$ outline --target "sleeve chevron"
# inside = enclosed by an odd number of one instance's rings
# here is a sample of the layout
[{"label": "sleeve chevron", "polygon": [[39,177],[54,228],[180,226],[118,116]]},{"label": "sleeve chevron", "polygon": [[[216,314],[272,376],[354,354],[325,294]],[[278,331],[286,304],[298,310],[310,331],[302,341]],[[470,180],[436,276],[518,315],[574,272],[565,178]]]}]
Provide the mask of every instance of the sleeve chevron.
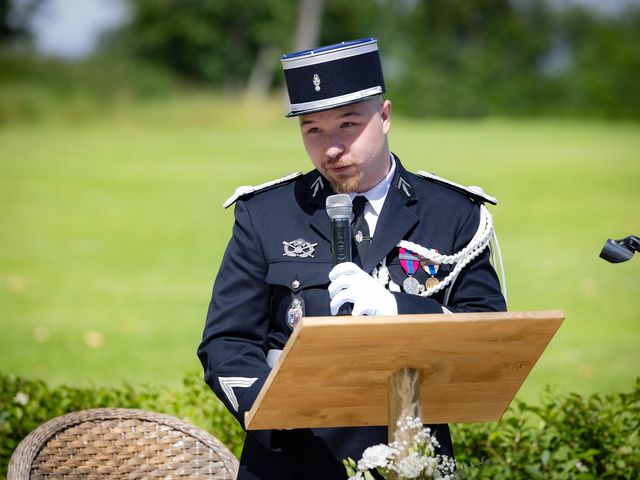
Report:
[{"label": "sleeve chevron", "polygon": [[221,387],[230,403],[237,413],[239,406],[237,398],[233,389],[238,387],[247,388],[253,385],[258,378],[256,377],[252,378],[244,377],[218,377],[218,380]]}]

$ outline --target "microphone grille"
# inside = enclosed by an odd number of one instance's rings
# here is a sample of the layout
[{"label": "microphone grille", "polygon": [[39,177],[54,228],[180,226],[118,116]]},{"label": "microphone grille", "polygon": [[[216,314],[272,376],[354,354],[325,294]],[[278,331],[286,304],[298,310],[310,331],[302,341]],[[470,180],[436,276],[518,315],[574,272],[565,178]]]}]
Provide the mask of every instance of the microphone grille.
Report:
[{"label": "microphone grille", "polygon": [[350,219],[352,211],[352,201],[348,194],[334,194],[326,198],[326,207],[327,213],[331,220],[342,219]]}]

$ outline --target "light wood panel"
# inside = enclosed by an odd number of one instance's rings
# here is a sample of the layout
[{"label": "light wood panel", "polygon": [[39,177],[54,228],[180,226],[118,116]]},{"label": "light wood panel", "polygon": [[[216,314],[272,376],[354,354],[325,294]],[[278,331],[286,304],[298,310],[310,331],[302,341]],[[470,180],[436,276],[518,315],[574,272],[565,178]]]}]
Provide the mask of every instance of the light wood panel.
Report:
[{"label": "light wood panel", "polygon": [[246,419],[247,429],[293,428],[386,425],[388,412],[388,381],[392,373],[402,368],[416,368],[421,374],[420,394],[423,420],[427,423],[448,423],[498,421],[564,319],[563,311],[540,311],[536,312],[502,312],[424,315],[403,315],[392,317],[305,317],[299,322]]}]

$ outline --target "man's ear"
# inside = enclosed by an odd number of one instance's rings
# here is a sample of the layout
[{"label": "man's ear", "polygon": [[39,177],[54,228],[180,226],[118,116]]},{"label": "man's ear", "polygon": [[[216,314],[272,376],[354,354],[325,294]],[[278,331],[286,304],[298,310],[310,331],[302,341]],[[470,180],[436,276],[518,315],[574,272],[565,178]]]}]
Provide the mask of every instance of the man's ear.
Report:
[{"label": "man's ear", "polygon": [[386,135],[390,131],[391,125],[392,104],[390,100],[384,100],[381,106],[381,116],[383,123],[383,131]]}]

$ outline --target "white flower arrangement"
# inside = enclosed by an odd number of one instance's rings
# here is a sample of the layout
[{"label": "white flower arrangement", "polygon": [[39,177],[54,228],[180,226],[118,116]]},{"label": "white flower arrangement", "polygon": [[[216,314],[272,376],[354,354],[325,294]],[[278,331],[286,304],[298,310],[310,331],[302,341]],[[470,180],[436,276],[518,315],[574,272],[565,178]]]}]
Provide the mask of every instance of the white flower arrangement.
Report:
[{"label": "white flower arrangement", "polygon": [[429,428],[424,427],[420,418],[413,416],[406,416],[403,422],[399,421],[396,433],[396,440],[388,445],[380,444],[367,448],[358,462],[350,458],[343,461],[350,480],[375,480],[370,470],[376,470],[384,479],[388,478],[389,472],[396,472],[399,480],[410,479],[423,480],[428,479],[453,480],[458,478],[455,472],[455,461],[446,455],[435,455],[435,449],[439,447],[439,443]]}]

